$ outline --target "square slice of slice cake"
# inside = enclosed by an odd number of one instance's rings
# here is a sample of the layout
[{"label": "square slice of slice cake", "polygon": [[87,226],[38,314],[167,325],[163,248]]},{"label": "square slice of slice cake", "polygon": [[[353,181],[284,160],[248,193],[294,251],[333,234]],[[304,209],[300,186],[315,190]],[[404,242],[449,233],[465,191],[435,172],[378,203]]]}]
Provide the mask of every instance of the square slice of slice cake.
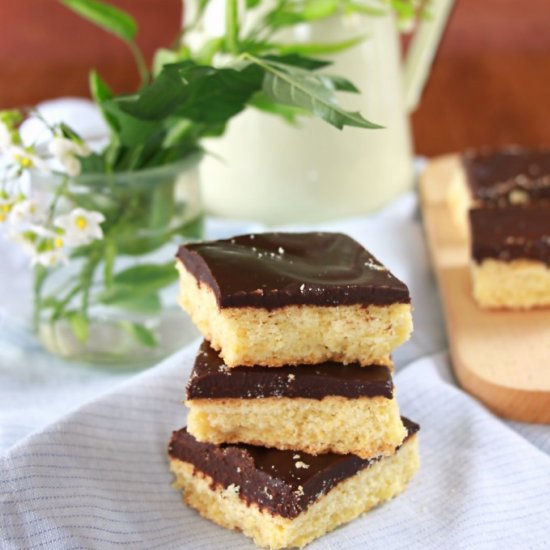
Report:
[{"label": "square slice of slice cake", "polygon": [[467,151],[462,155],[460,168],[456,173],[449,189],[449,205],[457,225],[466,234],[468,227],[468,209],[486,207],[486,208],[503,207],[511,205],[538,204],[545,203],[550,205],[550,149],[538,149],[510,146],[499,149],[487,148]]},{"label": "square slice of slice cake", "polygon": [[417,436],[418,425],[404,418],[408,433],[405,440],[392,456],[365,460],[353,455],[328,454],[315,456],[289,450],[285,451],[245,445],[216,445],[198,442],[185,428],[174,433],[169,447],[170,469],[175,475],[175,486],[183,491],[184,501],[203,516],[226,528],[240,530],[259,546],[272,549],[301,547],[401,493],[419,467]]},{"label": "square slice of slice cake", "polygon": [[343,233],[271,233],[245,235],[225,240],[188,244],[181,247],[177,256],[177,264],[180,274],[180,302],[204,336],[220,354],[228,367],[260,365],[274,367],[335,361],[342,363],[390,364],[390,354],[394,348],[407,340],[412,330],[410,298],[408,288],[357,242]]},{"label": "square slice of slice cake", "polygon": [[475,300],[483,307],[496,308],[524,309],[550,306],[550,206],[541,206],[510,206],[497,209],[475,209],[470,211],[473,292]]},{"label": "square slice of slice cake", "polygon": [[391,455],[407,434],[401,420],[390,369],[386,366],[375,365],[364,368],[357,364],[342,365],[334,362],[278,368],[260,367],[238,367],[229,369],[205,340],[198,354],[187,388],[187,405],[190,409],[187,429],[197,440],[216,444],[225,443],[245,443],[274,448],[299,450],[315,455],[330,452],[341,454],[355,454],[365,458],[381,455]]}]

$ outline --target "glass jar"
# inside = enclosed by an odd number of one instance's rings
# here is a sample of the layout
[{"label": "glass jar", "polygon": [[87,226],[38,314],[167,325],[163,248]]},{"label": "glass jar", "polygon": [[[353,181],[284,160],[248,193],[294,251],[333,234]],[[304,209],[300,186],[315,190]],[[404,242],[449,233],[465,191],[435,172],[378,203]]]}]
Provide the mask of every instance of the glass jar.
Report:
[{"label": "glass jar", "polygon": [[73,249],[66,263],[53,268],[36,267],[34,283],[34,324],[39,340],[47,351],[71,360],[132,367],[150,365],[175,351],[197,335],[189,319],[177,305],[177,273],[175,269],[175,254],[179,245],[186,240],[201,238],[203,231],[203,214],[198,170],[201,154],[197,153],[178,163],[134,172],[86,174],[71,178],[55,175],[34,174],[32,180],[33,196],[47,204],[55,203],[56,215],[66,213],[78,207],[101,212],[106,219],[101,225],[105,237],[88,245]]}]

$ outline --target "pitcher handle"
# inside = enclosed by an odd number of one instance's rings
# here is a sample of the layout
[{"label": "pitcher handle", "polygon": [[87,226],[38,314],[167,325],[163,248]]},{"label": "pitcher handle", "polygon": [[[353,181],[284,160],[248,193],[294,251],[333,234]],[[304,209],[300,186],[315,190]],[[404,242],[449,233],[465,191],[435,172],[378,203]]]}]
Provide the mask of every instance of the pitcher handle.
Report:
[{"label": "pitcher handle", "polygon": [[404,79],[405,107],[408,113],[413,112],[418,105],[425,84],[430,71],[432,62],[453,6],[455,0],[434,0],[430,5],[431,9],[430,18],[421,21],[416,29],[408,50],[404,65]]}]

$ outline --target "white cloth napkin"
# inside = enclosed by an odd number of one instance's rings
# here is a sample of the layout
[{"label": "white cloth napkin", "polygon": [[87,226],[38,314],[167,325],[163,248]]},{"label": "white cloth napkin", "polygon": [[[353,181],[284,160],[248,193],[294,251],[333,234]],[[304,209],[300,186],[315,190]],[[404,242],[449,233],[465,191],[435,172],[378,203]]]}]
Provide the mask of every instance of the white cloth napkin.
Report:
[{"label": "white cloth napkin", "polygon": [[[411,193],[377,216],[317,226],[316,228],[346,231],[367,246],[412,288],[415,330],[412,340],[395,353],[398,370],[396,385],[403,413],[422,424],[420,436],[422,467],[406,494],[312,544],[311,549],[472,548],[536,549],[549,547],[550,507],[550,427],[503,422],[457,388],[447,360],[444,326],[418,218],[416,199]],[[163,548],[172,549],[253,548],[242,535],[226,531],[210,523],[182,505],[180,495],[170,487],[166,448],[171,431],[185,425],[184,388],[198,343],[192,345],[155,368],[128,381],[58,421],[21,440],[0,458],[0,549],[52,548],[57,549]],[[59,395],[45,384],[47,370],[42,371],[42,381],[24,383],[25,375],[6,392],[3,381],[16,379],[14,362],[7,371],[0,361],[0,419],[3,430],[17,430],[17,422],[41,427],[40,419],[28,416],[29,409],[37,418],[40,412],[30,399],[39,399],[41,387],[46,395]],[[115,374],[102,378],[88,373],[96,392],[119,379]],[[45,417],[55,407],[42,398]],[[32,366],[23,364],[21,371],[31,378]],[[78,394],[76,381],[69,388]],[[214,228],[223,234],[223,224]]]},{"label": "white cloth napkin", "polygon": [[[223,530],[182,505],[180,494],[170,487],[166,450],[171,431],[184,425],[186,413],[181,401],[185,382],[191,368],[195,345],[12,448],[0,461],[0,520],[3,549],[64,548],[203,549],[220,548],[231,549],[254,548],[242,535]],[[403,413],[420,422],[422,467],[406,494],[312,544],[313,549],[464,548],[534,549],[547,547],[550,503],[550,458],[497,420],[481,406],[451,385],[445,353],[416,361],[397,375],[396,382]]]}]

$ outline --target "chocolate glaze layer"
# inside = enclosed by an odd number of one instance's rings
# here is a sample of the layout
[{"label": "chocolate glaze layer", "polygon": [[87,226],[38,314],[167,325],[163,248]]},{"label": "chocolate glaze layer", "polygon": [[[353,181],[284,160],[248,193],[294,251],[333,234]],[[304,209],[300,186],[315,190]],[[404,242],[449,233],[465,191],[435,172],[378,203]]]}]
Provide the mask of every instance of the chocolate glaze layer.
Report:
[{"label": "chocolate glaze layer", "polygon": [[478,264],[485,259],[490,258],[506,262],[518,259],[537,260],[550,266],[550,206],[536,205],[529,206],[510,206],[496,209],[484,208],[471,210],[469,214],[470,218],[472,249],[472,256]]},{"label": "chocolate glaze layer", "polygon": [[321,399],[327,396],[342,396],[348,398],[370,397],[381,396],[389,399],[393,398],[393,385],[390,369],[384,366],[372,365],[366,368],[356,364],[345,365],[331,361],[315,365],[303,365],[283,367],[275,369],[261,366],[228,368],[205,339],[202,344],[196,358],[193,370],[187,386],[187,399],[216,398],[233,398],[300,397],[314,399]]},{"label": "chocolate glaze layer", "polygon": [[466,172],[468,184],[475,202],[479,206],[502,206],[510,204],[545,201],[550,201],[550,149],[529,149],[516,146],[512,146],[501,149],[485,149],[468,151],[463,156],[463,164]]},{"label": "chocolate glaze layer", "polygon": [[216,297],[219,307],[255,307],[272,309],[297,304],[327,306],[358,304],[367,305],[387,305],[395,303],[410,303],[408,288],[387,270],[380,262],[349,236],[338,233],[269,233],[239,236],[231,239],[182,245],[176,257],[196,279],[212,288]]},{"label": "chocolate glaze layer", "polygon": [[[211,477],[213,481],[213,488],[220,486],[224,488],[233,487],[248,505],[255,503],[262,509],[274,515],[278,515],[288,518],[294,518],[339,483],[378,461],[379,457],[366,460],[353,455],[339,455],[330,453],[314,456],[302,452],[277,450],[243,444],[218,446],[208,443],[200,443],[183,428],[173,433],[169,448],[169,457],[193,464],[195,472],[201,472]],[[408,431],[407,439],[419,430],[419,425],[403,417],[404,424]]]}]

